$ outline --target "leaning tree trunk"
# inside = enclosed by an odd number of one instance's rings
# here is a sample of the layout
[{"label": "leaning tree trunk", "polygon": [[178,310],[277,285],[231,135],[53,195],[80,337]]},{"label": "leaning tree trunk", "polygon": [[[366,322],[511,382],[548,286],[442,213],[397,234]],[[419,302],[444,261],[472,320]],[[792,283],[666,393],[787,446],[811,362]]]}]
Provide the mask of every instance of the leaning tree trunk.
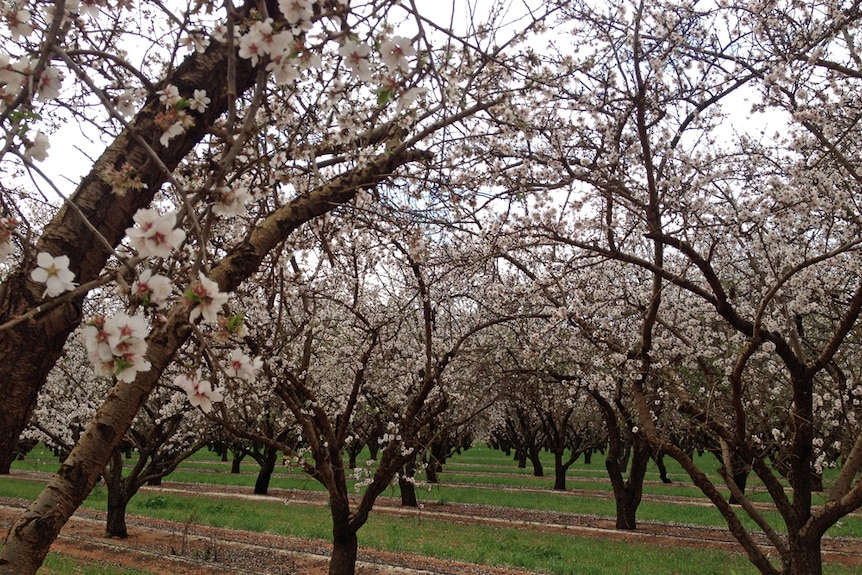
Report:
[{"label": "leaning tree trunk", "polygon": [[[147,357],[152,367],[148,372],[140,372],[132,383],[120,383],[115,386],[76,444],[69,456],[36,499],[9,530],[0,554],[0,575],[35,575],[61,528],[90,492],[107,464],[112,452],[120,443],[139,409],[180,347],[187,341],[191,331],[187,321],[189,309],[181,302],[168,315],[167,321],[159,325],[147,339],[148,346]],[[217,282],[221,291],[232,291],[255,272],[266,254],[282,242],[301,225],[352,199],[357,190],[377,185],[400,165],[425,157],[425,153],[406,150],[400,153],[385,153],[367,166],[335,179],[281,207],[260,223],[256,229],[211,270],[210,279]]]},{"label": "leaning tree trunk", "polygon": [[[44,252],[68,256],[77,283],[82,285],[98,278],[114,249],[126,235],[125,229],[134,225],[133,216],[137,210],[150,205],[154,196],[162,187],[168,175],[151,158],[148,143],[157,142],[163,131],[154,121],[163,106],[153,95],[135,117],[131,130],[124,130],[94,164],[89,174],[82,179],[75,192],[45,227],[33,253]],[[30,268],[19,267],[0,286],[0,325],[45,306],[45,311],[0,332],[0,357],[16,359],[4,362],[0,370],[0,395],[3,399],[3,408],[0,412],[0,474],[8,473],[18,438],[30,419],[40,389],[63,350],[66,339],[82,320],[82,305],[86,294],[46,305],[42,298],[44,287],[30,280]],[[190,95],[194,89],[204,89],[212,101],[203,113],[196,113],[194,125],[159,149],[159,161],[171,172],[210,131],[210,127],[228,110],[230,97],[244,92],[254,85],[257,73],[248,60],[233,57],[236,92],[229,95],[227,87],[229,52],[227,45],[213,42],[204,54],[193,53],[164,81],[177,87],[182,95]],[[119,196],[101,175],[108,169],[120,169],[125,165],[131,166],[144,186]],[[243,9],[248,14],[257,4],[254,0],[248,0]],[[24,258],[31,267],[35,258]]]}]

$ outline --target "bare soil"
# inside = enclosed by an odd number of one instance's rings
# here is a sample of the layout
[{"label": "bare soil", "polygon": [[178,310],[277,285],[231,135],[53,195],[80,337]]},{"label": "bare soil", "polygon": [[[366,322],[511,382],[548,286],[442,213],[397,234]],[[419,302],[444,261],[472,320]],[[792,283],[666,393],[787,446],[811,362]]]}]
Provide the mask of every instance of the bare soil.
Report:
[{"label": "bare soil", "polygon": [[[127,520],[130,536],[126,539],[105,539],[104,534],[104,514],[80,509],[63,530],[52,551],[101,563],[141,568],[160,575],[224,575],[240,573],[249,575],[326,574],[330,549],[327,542],[156,520],[130,515]],[[400,507],[398,500],[383,497],[375,508],[375,513],[405,514],[465,523],[478,523],[625,541],[668,547],[684,546],[739,551],[740,547],[726,530],[673,524],[642,522],[634,532],[617,531],[611,520],[594,516],[466,504],[424,504],[420,509]],[[424,573],[460,575],[525,575],[527,571],[508,568],[497,568],[417,556],[364,549],[360,547],[357,571],[360,575],[408,575]],[[326,504],[324,494],[272,489],[269,496],[256,496],[247,488],[225,488],[207,485],[191,490],[188,484],[165,484],[158,488],[144,488],[144,492],[175,492],[238,498],[270,498],[281,503]],[[862,540],[826,537],[823,542],[824,561],[862,566]],[[17,517],[27,502],[0,498],[0,527],[5,531]]]}]

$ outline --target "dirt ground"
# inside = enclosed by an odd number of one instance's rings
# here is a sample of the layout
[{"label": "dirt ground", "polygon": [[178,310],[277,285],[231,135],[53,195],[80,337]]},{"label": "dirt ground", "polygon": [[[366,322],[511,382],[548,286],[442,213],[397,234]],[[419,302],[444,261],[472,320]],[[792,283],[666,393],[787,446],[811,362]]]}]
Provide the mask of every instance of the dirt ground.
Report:
[{"label": "dirt ground", "polygon": [[[224,575],[240,573],[249,575],[326,574],[329,549],[327,542],[154,520],[135,516],[128,516],[129,537],[125,539],[104,539],[104,514],[84,510],[77,513],[64,529],[52,550],[64,554],[108,564],[137,567],[162,575]],[[635,532],[616,531],[611,520],[590,516],[463,504],[425,504],[420,510],[401,508],[396,500],[383,498],[375,508],[375,513],[414,514],[459,522],[470,522],[584,536],[636,542],[660,546],[711,548],[739,551],[739,547],[726,530],[643,522]],[[423,573],[461,575],[525,575],[528,571],[481,566],[404,554],[398,554],[362,549],[360,532],[359,562],[357,572],[362,575],[407,575]],[[853,539],[825,538],[824,545],[824,561],[862,565],[862,542]],[[325,504],[321,494],[275,490],[271,490],[269,497],[281,502]],[[5,532],[27,502],[0,498],[0,527]],[[249,489],[233,488],[229,491],[218,487],[208,486],[194,491],[198,496],[210,489],[215,497],[257,498]],[[155,493],[159,491],[189,492],[188,485],[166,484],[159,488],[145,488],[145,492]]]}]

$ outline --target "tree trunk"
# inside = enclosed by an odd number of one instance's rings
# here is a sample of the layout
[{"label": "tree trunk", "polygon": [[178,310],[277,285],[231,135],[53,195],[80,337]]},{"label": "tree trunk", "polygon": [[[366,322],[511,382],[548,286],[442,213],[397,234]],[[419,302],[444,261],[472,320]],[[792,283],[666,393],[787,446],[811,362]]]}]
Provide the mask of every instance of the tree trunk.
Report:
[{"label": "tree trunk", "polygon": [[264,495],[268,494],[268,488],[276,463],[278,452],[275,448],[267,446],[264,450],[264,459],[256,480],[253,494]]},{"label": "tree trunk", "polygon": [[527,455],[526,450],[518,449],[516,452],[515,457],[518,462],[518,469],[526,469]]},{"label": "tree trunk", "polygon": [[[149,371],[139,373],[132,383],[119,382],[111,391],[63,464],[36,499],[9,530],[0,555],[0,575],[35,575],[61,528],[87,496],[103,471],[113,451],[120,443],[139,409],[180,347],[187,341],[191,330],[187,322],[188,310],[184,303],[178,303],[167,315],[168,321],[156,327],[148,338],[147,358],[153,366]],[[320,187],[295,199],[272,214],[239,246],[233,250],[211,269],[210,279],[217,282],[221,291],[231,291],[256,271],[262,258],[301,225],[351,200],[359,189],[377,184],[385,177],[389,177],[399,166],[423,157],[420,152],[407,151],[402,154],[384,154],[367,166],[325,183]],[[0,397],[5,397],[0,377]]]},{"label": "tree trunk", "polygon": [[241,460],[245,457],[245,453],[241,451],[235,451],[232,461],[231,468],[231,474],[241,474]]},{"label": "tree trunk", "polygon": [[787,571],[787,575],[822,575],[823,571],[822,566],[821,543],[820,537],[813,541],[814,537],[808,537],[802,538],[797,536],[789,535],[790,563],[789,567]]},{"label": "tree trunk", "polygon": [[664,453],[660,453],[655,456],[656,465],[659,471],[659,476],[662,483],[668,484],[672,483],[667,474],[667,470],[664,461]]},{"label": "tree trunk", "polygon": [[332,553],[329,568],[329,575],[354,575],[355,571],[358,547],[358,540],[355,532],[350,531],[345,527],[345,532],[339,535],[334,536]]},{"label": "tree trunk", "polygon": [[438,464],[432,460],[427,463],[425,467],[426,477],[427,481],[432,484],[439,484],[438,469]]},{"label": "tree trunk", "polygon": [[563,452],[554,452],[555,472],[554,490],[562,491],[566,491],[566,477],[567,469],[563,463]]},{"label": "tree trunk", "polygon": [[[89,174],[82,179],[75,192],[46,226],[33,251],[69,256],[69,268],[74,274],[79,286],[98,278],[113,250],[123,239],[136,211],[149,206],[168,175],[154,164],[142,142],[157,142],[163,131],[155,122],[155,116],[165,107],[157,98],[151,97],[135,117],[131,129],[122,131],[94,164]],[[45,312],[0,332],[0,357],[15,358],[15,362],[5,362],[0,371],[0,395],[3,399],[3,408],[0,412],[0,473],[8,473],[18,438],[29,421],[40,390],[62,351],[69,335],[81,322],[83,301],[87,294],[83,293],[70,300],[47,307]],[[188,94],[192,88],[203,89],[212,100],[207,108],[183,134],[172,139],[169,146],[159,147],[159,156],[164,166],[172,172],[181,161],[210,131],[211,127],[229,107],[229,97],[242,93],[254,85],[258,73],[245,58],[230,58],[225,45],[214,41],[204,54],[192,53],[166,80]],[[30,268],[18,267],[0,286],[0,325],[27,313],[43,304],[43,287],[30,280]],[[132,166],[144,185],[138,190],[118,196],[102,175],[106,169],[119,167],[125,163]],[[229,94],[227,88],[228,60],[235,66],[235,93]],[[257,4],[250,1],[242,9],[248,14]]]},{"label": "tree trunk", "polygon": [[533,475],[537,477],[544,477],[544,472],[543,467],[540,459],[539,452],[539,448],[535,448],[528,451],[527,457],[532,464],[533,468]]},{"label": "tree trunk", "polygon": [[606,462],[614,493],[616,509],[616,528],[620,530],[636,530],[636,513],[642,498],[643,483],[650,458],[650,451],[644,440],[636,437],[633,440],[634,445],[625,450],[626,455],[621,459],[626,460],[631,457],[631,466],[628,479],[624,480],[622,476],[625,469],[613,455],[616,450],[609,450]]},{"label": "tree trunk", "polygon": [[108,488],[107,516],[105,537],[110,537],[127,538],[128,534],[125,520],[127,505],[132,495],[127,496],[126,489],[121,486],[114,488]]},{"label": "tree trunk", "polygon": [[411,478],[407,478],[403,476],[399,476],[398,481],[399,487],[401,494],[401,505],[404,507],[418,507],[418,501],[414,484],[411,480]]},{"label": "tree trunk", "polygon": [[398,482],[401,494],[401,505],[404,507],[418,507],[418,502],[416,494],[414,479],[416,463],[416,454],[414,453],[404,464],[398,477]]},{"label": "tree trunk", "polygon": [[586,465],[590,465],[593,452],[593,449],[589,449],[583,452],[584,460],[584,464]]}]

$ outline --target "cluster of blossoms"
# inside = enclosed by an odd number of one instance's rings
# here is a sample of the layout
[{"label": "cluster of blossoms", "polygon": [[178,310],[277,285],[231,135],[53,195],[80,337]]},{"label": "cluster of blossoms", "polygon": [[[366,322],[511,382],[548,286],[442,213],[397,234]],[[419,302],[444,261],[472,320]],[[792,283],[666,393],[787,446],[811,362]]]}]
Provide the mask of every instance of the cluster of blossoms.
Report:
[{"label": "cluster of blossoms", "polygon": [[129,191],[137,191],[146,188],[146,184],[142,182],[139,176],[135,173],[135,169],[127,162],[122,165],[120,169],[116,169],[112,166],[103,169],[100,175],[103,181],[112,187],[112,190],[115,195],[122,197]]},{"label": "cluster of blossoms", "polygon": [[147,349],[145,338],[149,329],[146,320],[141,316],[131,316],[120,312],[109,318],[99,315],[88,321],[82,335],[89,359],[93,364],[98,375],[113,375],[120,381],[131,383],[139,372],[145,372],[151,368],[151,364],[143,358]]},{"label": "cluster of blossoms", "polygon": [[37,267],[31,271],[30,277],[33,281],[46,284],[46,288],[42,297],[55,297],[67,291],[74,290],[77,284],[74,281],[74,273],[69,269],[70,261],[68,256],[63,255],[55,257],[46,252],[40,252],[37,256]]},{"label": "cluster of blossoms", "polygon": [[33,68],[35,61],[25,57],[13,63],[10,56],[5,54],[0,54],[0,112],[8,104],[15,100],[25,85],[32,85],[37,95],[36,99],[41,102],[58,97],[62,81],[62,73],[58,68],[51,66],[46,67],[41,73],[37,79],[33,78],[34,72]]},{"label": "cluster of blossoms", "polygon": [[155,118],[156,126],[163,130],[160,142],[163,146],[167,146],[172,138],[181,134],[188,128],[194,125],[194,119],[187,110],[203,113],[211,101],[204,90],[195,89],[192,98],[188,99],[180,96],[176,86],[169,84],[163,89],[158,91],[159,100],[165,107],[165,111],[158,113]]},{"label": "cluster of blossoms", "polygon": [[132,247],[136,249],[141,257],[168,257],[173,249],[179,246],[185,239],[186,235],[183,230],[176,228],[176,214],[172,212],[162,215],[154,209],[139,209],[133,217],[137,225],[126,229],[126,234],[130,237]]},{"label": "cluster of blossoms", "polygon": [[223,400],[223,396],[220,390],[213,388],[210,382],[202,378],[201,370],[199,369],[182,374],[174,378],[173,383],[184,390],[187,394],[189,401],[193,407],[198,407],[207,413],[212,412],[213,404]]},{"label": "cluster of blossoms", "polygon": [[[274,81],[279,84],[287,84],[297,79],[303,69],[319,67],[322,62],[319,55],[307,50],[301,35],[295,35],[293,31],[286,29],[276,31],[273,27],[274,21],[269,18],[252,24],[247,32],[240,37],[239,46],[239,56],[250,61],[255,67],[260,59],[269,58],[266,69],[272,72]],[[288,22],[295,25],[311,21],[298,15],[304,10],[295,10],[286,16]],[[309,3],[308,18],[312,15]],[[291,23],[291,15],[298,19]]]}]

